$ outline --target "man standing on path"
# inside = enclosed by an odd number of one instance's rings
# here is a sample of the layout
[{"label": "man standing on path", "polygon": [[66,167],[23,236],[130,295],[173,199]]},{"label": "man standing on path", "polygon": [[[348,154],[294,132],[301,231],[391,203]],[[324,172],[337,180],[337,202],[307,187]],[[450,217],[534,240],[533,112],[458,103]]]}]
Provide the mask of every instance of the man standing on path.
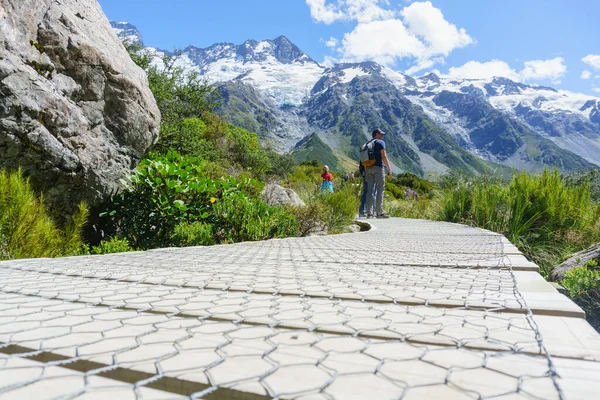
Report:
[{"label": "man standing on path", "polygon": [[[383,199],[385,184],[385,178],[386,174],[384,168],[384,164],[387,169],[387,176],[392,177],[392,171],[386,153],[386,146],[383,138],[386,133],[379,129],[375,129],[372,133],[372,138],[375,139],[374,145],[375,165],[365,167],[366,180],[368,188],[366,210],[370,212],[375,201],[375,212],[377,218],[389,218],[389,216],[383,212]],[[367,216],[372,217],[373,213]],[[375,199],[373,194],[376,193]]]}]

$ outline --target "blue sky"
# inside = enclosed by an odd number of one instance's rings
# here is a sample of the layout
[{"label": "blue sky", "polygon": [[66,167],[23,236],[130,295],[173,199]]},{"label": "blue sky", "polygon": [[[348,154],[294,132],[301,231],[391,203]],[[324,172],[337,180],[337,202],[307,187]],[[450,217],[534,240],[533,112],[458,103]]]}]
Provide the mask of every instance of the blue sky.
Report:
[{"label": "blue sky", "polygon": [[597,19],[600,14],[600,1],[586,0],[442,0],[421,1],[395,0],[177,0],[168,2],[163,0],[98,0],[109,19],[130,22],[139,28],[147,45],[169,50],[188,46],[207,47],[220,41],[239,44],[248,39],[263,40],[285,35],[316,61],[327,64],[332,62],[374,60],[398,70],[417,76],[432,71],[465,77],[504,76],[526,83],[548,85],[558,88],[600,96],[600,26]]}]

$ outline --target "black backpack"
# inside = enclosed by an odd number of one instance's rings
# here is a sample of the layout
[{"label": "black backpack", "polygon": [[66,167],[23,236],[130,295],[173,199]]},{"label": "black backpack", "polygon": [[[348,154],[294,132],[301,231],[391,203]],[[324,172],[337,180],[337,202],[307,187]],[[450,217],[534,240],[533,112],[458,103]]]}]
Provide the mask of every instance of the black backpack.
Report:
[{"label": "black backpack", "polygon": [[376,160],[375,153],[375,143],[376,139],[371,139],[361,146],[359,154],[360,163],[365,167],[371,166],[375,164]]}]

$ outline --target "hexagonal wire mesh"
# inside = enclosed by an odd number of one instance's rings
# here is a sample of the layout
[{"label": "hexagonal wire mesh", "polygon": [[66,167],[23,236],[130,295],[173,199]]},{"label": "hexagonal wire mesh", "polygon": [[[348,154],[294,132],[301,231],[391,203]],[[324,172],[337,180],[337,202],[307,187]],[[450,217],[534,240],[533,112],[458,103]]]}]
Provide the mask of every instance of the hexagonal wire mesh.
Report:
[{"label": "hexagonal wire mesh", "polygon": [[220,246],[171,249],[98,256],[4,262],[0,264],[0,396],[8,398],[194,398],[243,399],[282,398],[324,399],[405,398],[562,398],[554,365],[516,282],[512,263],[516,260],[520,268],[532,267],[501,235],[462,226],[405,220],[381,223],[376,231],[324,237],[298,238]]}]

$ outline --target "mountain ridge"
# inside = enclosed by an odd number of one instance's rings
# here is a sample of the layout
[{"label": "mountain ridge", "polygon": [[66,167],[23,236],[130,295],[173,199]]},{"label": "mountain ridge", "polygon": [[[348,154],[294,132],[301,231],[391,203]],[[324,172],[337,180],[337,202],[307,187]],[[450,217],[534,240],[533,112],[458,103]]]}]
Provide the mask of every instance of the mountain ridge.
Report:
[{"label": "mountain ridge", "polygon": [[[293,150],[299,141],[317,132],[321,140],[335,152],[354,158],[357,147],[374,126],[386,127],[393,134],[388,136],[395,166],[422,175],[429,171],[443,172],[449,168],[457,168],[464,171],[485,173],[489,162],[502,164],[506,167],[537,171],[549,166],[569,171],[600,165],[600,98],[516,82],[504,77],[485,79],[459,79],[430,73],[420,77],[411,77],[371,61],[359,63],[341,63],[324,68],[282,35],[273,40],[246,40],[243,44],[217,43],[203,49],[192,46],[184,48],[180,65],[203,76],[226,92],[223,104],[217,111],[226,120],[257,132],[261,138],[282,152]],[[387,97],[377,95],[378,90],[385,92]]]}]

